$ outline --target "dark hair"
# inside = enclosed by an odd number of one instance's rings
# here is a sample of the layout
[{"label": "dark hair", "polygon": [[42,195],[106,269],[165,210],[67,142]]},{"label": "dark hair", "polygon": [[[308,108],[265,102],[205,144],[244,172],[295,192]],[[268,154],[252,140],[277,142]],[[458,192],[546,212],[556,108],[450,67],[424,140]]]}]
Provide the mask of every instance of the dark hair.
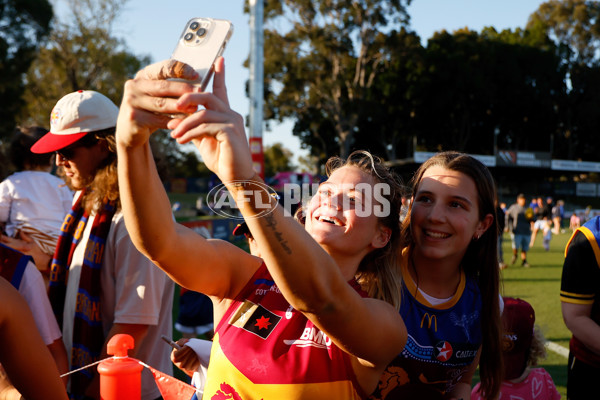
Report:
[{"label": "dark hair", "polygon": [[400,305],[401,279],[397,267],[397,249],[400,242],[400,212],[403,188],[399,177],[384,164],[382,159],[372,155],[368,152],[359,150],[352,152],[346,160],[339,157],[331,157],[326,164],[326,173],[328,177],[336,170],[343,167],[350,166],[358,168],[373,178],[376,183],[384,183],[390,187],[389,193],[382,196],[390,203],[390,211],[388,215],[379,218],[379,222],[384,226],[390,229],[391,235],[387,244],[382,248],[374,250],[365,256],[361,262],[357,271],[357,280],[370,296],[386,301],[398,309]]},{"label": "dark hair", "polygon": [[[416,193],[425,171],[433,166],[438,166],[464,174],[472,179],[476,187],[478,198],[479,219],[483,220],[488,213],[494,217],[492,223],[479,239],[471,241],[463,258],[461,265],[466,275],[472,277],[477,281],[481,295],[482,303],[481,323],[482,335],[482,351],[479,366],[482,392],[486,394],[486,398],[496,398],[499,392],[503,373],[501,339],[502,324],[500,319],[499,298],[499,290],[500,280],[497,250],[498,224],[496,218],[496,210],[495,206],[496,196],[495,182],[488,169],[479,161],[473,157],[459,152],[448,151],[439,153],[431,157],[421,165],[411,180],[412,196]],[[411,246],[415,243],[412,237],[410,211],[403,222],[402,247]]]},{"label": "dark hair", "polygon": [[14,132],[9,147],[9,157],[11,162],[18,172],[27,169],[41,167],[50,167],[53,155],[53,153],[37,154],[30,151],[31,146],[48,132],[46,128],[35,126],[28,127],[17,127]]}]

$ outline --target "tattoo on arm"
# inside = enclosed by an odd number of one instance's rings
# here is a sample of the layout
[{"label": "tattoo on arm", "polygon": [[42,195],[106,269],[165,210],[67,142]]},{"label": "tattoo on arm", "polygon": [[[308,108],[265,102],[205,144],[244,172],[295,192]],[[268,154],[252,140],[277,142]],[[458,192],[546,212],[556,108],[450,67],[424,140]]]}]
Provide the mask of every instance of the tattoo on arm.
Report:
[{"label": "tattoo on arm", "polygon": [[276,237],[277,241],[281,246],[284,251],[289,255],[293,254],[291,248],[287,245],[288,241],[283,238],[283,233],[277,230],[277,223],[272,213],[265,217],[267,222],[267,227],[271,229]]}]

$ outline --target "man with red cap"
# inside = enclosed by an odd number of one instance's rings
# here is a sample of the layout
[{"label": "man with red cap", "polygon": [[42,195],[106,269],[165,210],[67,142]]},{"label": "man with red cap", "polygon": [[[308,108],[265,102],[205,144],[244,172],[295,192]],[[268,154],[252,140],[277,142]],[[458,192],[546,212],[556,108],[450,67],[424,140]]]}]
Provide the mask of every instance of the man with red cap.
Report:
[{"label": "man with red cap", "polygon": [[[161,340],[162,335],[172,336],[172,318],[173,282],[132,244],[122,216],[118,187],[115,130],[118,108],[110,99],[95,91],[82,90],[68,94],[60,99],[51,112],[51,130],[31,147],[33,153],[56,152],[56,162],[69,186],[76,191],[73,207],[65,219],[53,258],[43,260],[37,249],[27,249],[39,265],[50,265],[49,295],[55,315],[62,325],[64,339],[72,370],[89,365],[106,356],[106,343],[114,334],[125,333],[134,337],[135,349],[129,354],[163,372],[172,373],[168,347]],[[99,382],[95,367],[71,374],[69,390],[71,399],[99,398]],[[142,376],[142,400],[159,399],[160,394],[149,371],[145,370]]]}]

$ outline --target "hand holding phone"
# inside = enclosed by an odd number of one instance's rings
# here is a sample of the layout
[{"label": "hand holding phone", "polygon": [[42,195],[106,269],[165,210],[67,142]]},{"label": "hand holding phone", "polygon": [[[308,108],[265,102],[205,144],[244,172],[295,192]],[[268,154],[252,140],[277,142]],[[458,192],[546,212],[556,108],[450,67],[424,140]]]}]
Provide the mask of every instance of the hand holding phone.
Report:
[{"label": "hand holding phone", "polygon": [[227,44],[233,32],[233,26],[231,22],[226,20],[207,18],[192,18],[186,25],[180,37],[177,45],[170,58],[172,59],[183,62],[194,68],[200,77],[193,83],[198,85],[204,92],[214,72],[214,63],[218,57],[222,55]]}]

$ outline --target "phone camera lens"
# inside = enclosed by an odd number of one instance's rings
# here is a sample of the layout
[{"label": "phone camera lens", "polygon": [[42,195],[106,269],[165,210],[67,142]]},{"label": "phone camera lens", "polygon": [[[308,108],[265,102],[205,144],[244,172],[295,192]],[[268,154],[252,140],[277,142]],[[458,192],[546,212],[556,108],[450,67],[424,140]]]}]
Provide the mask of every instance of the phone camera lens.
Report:
[{"label": "phone camera lens", "polygon": [[195,30],[199,27],[199,23],[197,22],[192,22],[189,27],[191,30]]},{"label": "phone camera lens", "polygon": [[196,32],[197,36],[201,37],[205,35],[206,34],[206,30],[205,28],[201,28]]},{"label": "phone camera lens", "polygon": [[193,33],[187,33],[186,35],[185,33],[184,40],[186,41],[190,41],[192,40],[194,36]]}]

